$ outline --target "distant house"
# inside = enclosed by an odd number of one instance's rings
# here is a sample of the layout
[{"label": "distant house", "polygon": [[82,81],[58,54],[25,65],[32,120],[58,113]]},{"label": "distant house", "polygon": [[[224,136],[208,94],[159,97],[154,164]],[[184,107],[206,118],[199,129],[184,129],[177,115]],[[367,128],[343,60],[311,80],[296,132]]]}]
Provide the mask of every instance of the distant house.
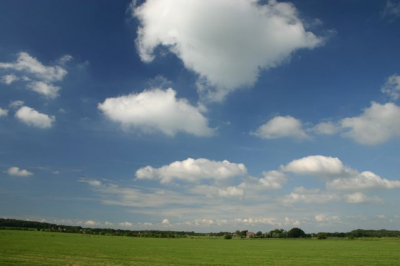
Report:
[{"label": "distant house", "polygon": [[255,236],[255,233],[253,232],[246,232],[246,238],[250,238]]}]

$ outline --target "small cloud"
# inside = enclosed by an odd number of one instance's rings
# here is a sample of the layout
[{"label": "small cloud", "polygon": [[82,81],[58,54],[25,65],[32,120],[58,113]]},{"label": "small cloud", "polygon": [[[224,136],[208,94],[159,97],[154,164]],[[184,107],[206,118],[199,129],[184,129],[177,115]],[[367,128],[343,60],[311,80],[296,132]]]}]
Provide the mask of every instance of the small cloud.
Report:
[{"label": "small cloud", "polygon": [[17,176],[21,177],[30,176],[34,174],[26,170],[21,169],[18,167],[12,167],[8,169],[7,173],[12,176]]},{"label": "small cloud", "polygon": [[377,197],[369,197],[362,193],[358,192],[357,193],[346,195],[346,201],[349,203],[359,204],[364,203],[382,203],[384,202],[381,198]]},{"label": "small cloud", "polygon": [[12,101],[9,105],[10,108],[18,108],[24,105],[24,101],[16,100],[18,101]]},{"label": "small cloud", "polygon": [[97,187],[98,187],[102,185],[101,181],[100,181],[93,179],[84,178],[80,178],[79,181],[79,182],[86,183],[92,186]]},{"label": "small cloud", "polygon": [[207,118],[204,117],[200,109],[192,105],[185,99],[180,99],[176,97],[176,92],[171,88],[166,90],[156,89],[145,91],[140,93],[127,95],[114,98],[108,98],[102,103],[98,103],[98,109],[103,112],[106,117],[112,121],[120,123],[126,129],[132,128],[137,129],[145,133],[161,132],[169,136],[173,136],[180,131],[200,137],[206,137],[214,135],[214,130],[209,127]]},{"label": "small cloud", "polygon": [[0,106],[0,117],[5,116],[9,115],[8,114],[8,110],[6,109],[2,109]]},{"label": "small cloud", "polygon": [[73,58],[71,55],[67,54],[63,56],[59,59],[60,64],[65,64],[70,61],[74,59]]},{"label": "small cloud", "polygon": [[167,219],[163,219],[162,224],[165,225],[170,225],[169,220]]},{"label": "small cloud", "polygon": [[272,119],[263,125],[259,127],[256,131],[251,133],[251,134],[264,139],[290,138],[293,138],[299,140],[303,140],[311,138],[307,134],[303,129],[303,126],[301,121],[297,119],[290,116],[277,116]]},{"label": "small cloud", "polygon": [[55,117],[46,115],[47,114],[40,113],[32,108],[25,106],[23,106],[16,112],[15,117],[19,119],[22,122],[28,125],[36,127],[43,129],[51,128],[53,124],[55,121]]},{"label": "small cloud", "polygon": [[94,226],[99,225],[99,223],[91,220],[89,220],[84,223],[84,224],[88,226]]},{"label": "small cloud", "polygon": [[4,84],[9,85],[16,81],[18,81],[20,78],[12,74],[8,75],[6,75],[2,77],[1,77],[0,81]]},{"label": "small cloud", "polygon": [[381,91],[381,92],[386,94],[389,95],[392,100],[395,101],[400,97],[400,75],[392,75],[387,79],[386,83],[382,86]]},{"label": "small cloud", "polygon": [[128,222],[122,222],[118,224],[121,226],[124,227],[132,227],[132,223]]},{"label": "small cloud", "polygon": [[322,122],[318,124],[311,129],[314,132],[319,135],[333,135],[339,132],[340,130],[340,126],[334,123],[330,122]]},{"label": "small cloud", "polygon": [[386,3],[386,4],[381,13],[382,18],[389,19],[387,20],[393,21],[400,17],[400,2],[395,3],[390,0],[388,0]]}]

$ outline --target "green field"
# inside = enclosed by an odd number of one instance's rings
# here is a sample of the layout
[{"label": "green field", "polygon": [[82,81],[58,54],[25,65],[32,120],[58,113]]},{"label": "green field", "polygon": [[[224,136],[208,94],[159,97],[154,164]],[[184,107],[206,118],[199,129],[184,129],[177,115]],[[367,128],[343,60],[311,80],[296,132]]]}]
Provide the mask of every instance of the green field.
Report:
[{"label": "green field", "polygon": [[0,265],[80,265],[84,266],[97,265],[365,265],[400,265],[400,239],[362,239],[350,240],[344,239],[338,240],[330,239],[326,240],[304,239],[291,240],[281,239],[225,240],[221,238],[216,239],[198,238],[167,239],[122,237],[112,236],[95,236],[75,234],[28,231],[22,231],[0,230]]}]

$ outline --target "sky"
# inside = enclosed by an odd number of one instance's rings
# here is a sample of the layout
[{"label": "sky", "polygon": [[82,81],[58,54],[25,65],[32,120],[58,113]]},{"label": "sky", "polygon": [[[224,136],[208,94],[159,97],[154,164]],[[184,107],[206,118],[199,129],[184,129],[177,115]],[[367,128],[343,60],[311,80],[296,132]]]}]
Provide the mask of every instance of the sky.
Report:
[{"label": "sky", "polygon": [[307,232],[348,231],[355,229],[399,229],[400,153],[400,5],[400,1],[328,0],[259,1],[255,0],[150,0],[144,1],[4,0],[0,5],[0,217],[35,220],[61,224],[141,230],[183,230],[205,232],[246,230],[266,232],[276,228],[290,229],[298,226]]}]

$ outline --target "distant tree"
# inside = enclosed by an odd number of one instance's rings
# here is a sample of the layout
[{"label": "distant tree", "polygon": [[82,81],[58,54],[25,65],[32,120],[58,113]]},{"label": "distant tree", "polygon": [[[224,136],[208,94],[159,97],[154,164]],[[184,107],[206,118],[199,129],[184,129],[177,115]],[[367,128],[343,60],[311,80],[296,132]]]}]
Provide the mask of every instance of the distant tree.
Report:
[{"label": "distant tree", "polygon": [[241,238],[245,238],[248,231],[249,230],[244,230],[240,232],[240,236]]},{"label": "distant tree", "polygon": [[226,233],[228,234],[225,234],[224,239],[232,239],[232,235],[230,233]]},{"label": "distant tree", "polygon": [[305,237],[306,234],[305,233],[302,229],[298,228],[291,228],[293,229],[289,230],[287,234],[289,238],[296,238]]},{"label": "distant tree", "polygon": [[263,235],[261,231],[259,231],[256,233],[256,237],[260,238],[264,236]]},{"label": "distant tree", "polygon": [[327,234],[322,232],[319,232],[317,235],[317,239],[327,239]]}]

